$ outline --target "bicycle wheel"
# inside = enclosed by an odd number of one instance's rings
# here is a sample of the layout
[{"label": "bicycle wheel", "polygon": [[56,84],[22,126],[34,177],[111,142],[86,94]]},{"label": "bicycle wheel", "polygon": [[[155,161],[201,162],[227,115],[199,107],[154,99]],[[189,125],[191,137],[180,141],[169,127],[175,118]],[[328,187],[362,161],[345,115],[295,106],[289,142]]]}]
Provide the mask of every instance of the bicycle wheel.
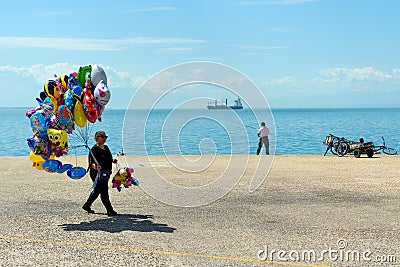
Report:
[{"label": "bicycle wheel", "polygon": [[349,144],[347,142],[341,141],[340,141],[337,147],[336,151],[338,156],[341,157],[347,154],[349,150]]},{"label": "bicycle wheel", "polygon": [[335,142],[331,145],[330,149],[332,153],[332,154],[337,155],[339,154],[337,152],[338,142]]},{"label": "bicycle wheel", "polygon": [[395,155],[397,154],[397,150],[393,148],[389,148],[385,147],[382,149],[383,153],[384,153],[388,155]]},{"label": "bicycle wheel", "polygon": [[374,154],[374,150],[372,149],[368,149],[366,152],[367,156],[370,158],[372,158]]}]

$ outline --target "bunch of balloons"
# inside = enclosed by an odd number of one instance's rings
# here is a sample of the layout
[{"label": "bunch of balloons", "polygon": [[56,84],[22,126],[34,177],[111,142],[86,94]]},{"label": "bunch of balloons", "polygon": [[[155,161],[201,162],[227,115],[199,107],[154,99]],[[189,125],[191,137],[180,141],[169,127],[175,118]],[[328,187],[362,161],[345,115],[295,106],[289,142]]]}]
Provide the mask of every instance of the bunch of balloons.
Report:
[{"label": "bunch of balloons", "polygon": [[133,168],[125,167],[124,168],[120,168],[114,176],[112,180],[112,187],[117,189],[119,192],[121,189],[122,185],[126,188],[130,187],[132,184],[138,187],[139,183],[133,176],[134,169]]},{"label": "bunch of balloons", "polygon": [[103,68],[98,65],[87,65],[79,68],[78,72],[74,72],[67,75],[58,76],[54,74],[54,79],[47,80],[44,85],[44,89],[40,94],[40,98],[36,98],[38,104],[37,108],[26,111],[26,116],[29,118],[33,133],[32,137],[27,139],[27,143],[31,150],[29,157],[33,163],[33,167],[39,170],[45,170],[49,172],[60,173],[66,172],[69,177],[75,179],[82,178],[86,173],[86,169],[82,167],[74,167],[70,164],[62,164],[62,162],[53,158],[58,157],[68,154],[68,134],[76,133],[87,147],[88,136],[81,133],[85,131],[76,131],[78,126],[81,128],[87,126],[87,123],[94,123],[101,120],[101,116],[104,110],[105,106],[110,100],[110,92],[107,86],[107,77]]}]

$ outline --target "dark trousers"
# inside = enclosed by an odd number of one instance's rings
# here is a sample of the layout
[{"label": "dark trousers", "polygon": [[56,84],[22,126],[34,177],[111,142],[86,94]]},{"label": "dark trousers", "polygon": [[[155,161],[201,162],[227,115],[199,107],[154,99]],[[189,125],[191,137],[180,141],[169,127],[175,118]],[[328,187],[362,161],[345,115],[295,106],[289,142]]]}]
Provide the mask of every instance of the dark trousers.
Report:
[{"label": "dark trousers", "polygon": [[[90,207],[93,203],[98,197],[100,195],[101,200],[104,206],[107,210],[108,211],[113,211],[113,207],[112,206],[109,198],[108,187],[108,179],[98,179],[96,186],[93,189],[89,197],[84,205],[85,206],[90,208]],[[94,181],[96,177],[91,177],[93,181]]]},{"label": "dark trousers", "polygon": [[259,141],[257,151],[257,155],[259,155],[261,151],[263,143],[266,148],[266,154],[269,155],[269,141],[268,136],[265,137],[263,137],[259,138]]}]

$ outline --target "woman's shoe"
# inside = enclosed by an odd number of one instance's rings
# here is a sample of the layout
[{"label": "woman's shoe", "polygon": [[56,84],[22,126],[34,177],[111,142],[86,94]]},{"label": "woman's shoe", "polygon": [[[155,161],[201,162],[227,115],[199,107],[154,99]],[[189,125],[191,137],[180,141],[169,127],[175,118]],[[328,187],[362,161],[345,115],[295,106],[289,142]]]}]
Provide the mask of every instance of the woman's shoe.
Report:
[{"label": "woman's shoe", "polygon": [[93,214],[96,212],[89,207],[85,205],[84,206],[83,204],[82,209],[88,212],[89,213]]},{"label": "woman's shoe", "polygon": [[116,216],[119,214],[115,211],[113,210],[111,211],[107,211],[107,215],[110,216]]}]

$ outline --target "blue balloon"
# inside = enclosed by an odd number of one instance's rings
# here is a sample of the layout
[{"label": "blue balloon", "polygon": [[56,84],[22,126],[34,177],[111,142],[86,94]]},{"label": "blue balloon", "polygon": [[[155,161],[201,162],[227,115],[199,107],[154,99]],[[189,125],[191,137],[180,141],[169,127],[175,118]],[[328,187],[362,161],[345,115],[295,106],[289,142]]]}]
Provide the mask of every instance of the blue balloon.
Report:
[{"label": "blue balloon", "polygon": [[51,104],[50,97],[47,96],[44,100],[43,103],[44,104]]},{"label": "blue balloon", "polygon": [[58,126],[62,129],[66,130],[68,133],[72,133],[74,121],[73,120],[73,116],[71,110],[65,105],[60,105],[57,112],[59,116],[58,115],[59,121]]},{"label": "blue balloon", "polygon": [[37,132],[39,136],[46,136],[47,134],[47,130],[49,126],[49,121],[45,116],[42,111],[37,111],[30,116],[30,121],[32,129]]},{"label": "blue balloon", "polygon": [[72,167],[73,169],[73,165],[71,164],[63,164],[57,172],[60,173],[62,173],[71,169]]},{"label": "blue balloon", "polygon": [[138,180],[136,180],[133,176],[132,179],[132,184],[135,184],[133,185],[138,186],[139,184]]},{"label": "blue balloon", "polygon": [[72,74],[71,74],[69,78],[69,86],[70,90],[72,90],[74,94],[75,94],[79,97],[81,96],[83,91],[79,82],[79,80],[78,82]]},{"label": "blue balloon", "polygon": [[73,103],[74,105],[73,96],[73,91],[71,90],[67,90],[65,94],[64,95],[64,102],[67,107],[71,110],[73,110]]},{"label": "blue balloon", "polygon": [[86,174],[86,169],[82,167],[71,167],[67,172],[68,177],[70,177],[72,179],[79,179],[85,176]]},{"label": "blue balloon", "polygon": [[58,172],[61,167],[62,167],[62,163],[58,160],[46,160],[42,165],[43,169],[47,171],[48,172],[55,173],[53,172]]}]

